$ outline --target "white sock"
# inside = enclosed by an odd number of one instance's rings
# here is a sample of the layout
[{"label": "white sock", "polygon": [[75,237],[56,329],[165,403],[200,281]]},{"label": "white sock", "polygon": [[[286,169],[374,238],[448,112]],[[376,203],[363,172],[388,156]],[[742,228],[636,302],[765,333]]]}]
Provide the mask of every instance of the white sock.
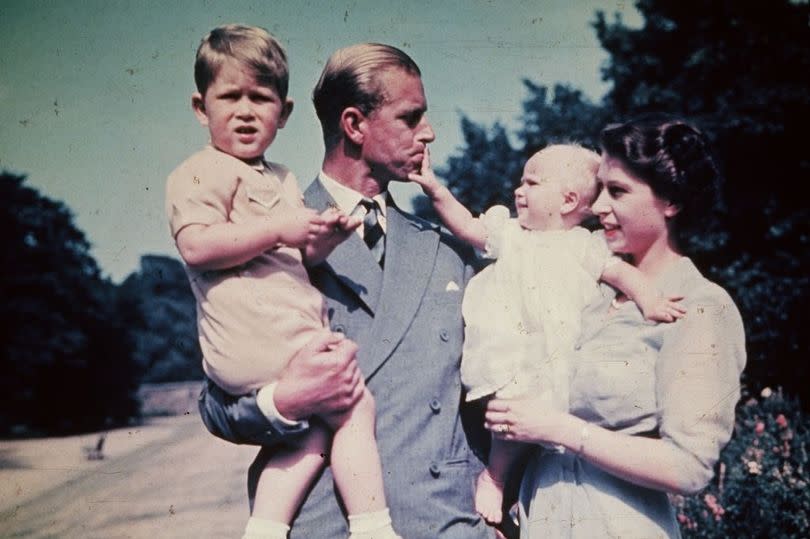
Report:
[{"label": "white sock", "polygon": [[290,526],[284,523],[262,518],[250,517],[247,523],[242,539],[287,539]]},{"label": "white sock", "polygon": [[357,514],[348,516],[350,535],[350,539],[401,539],[393,529],[388,507],[379,511]]}]

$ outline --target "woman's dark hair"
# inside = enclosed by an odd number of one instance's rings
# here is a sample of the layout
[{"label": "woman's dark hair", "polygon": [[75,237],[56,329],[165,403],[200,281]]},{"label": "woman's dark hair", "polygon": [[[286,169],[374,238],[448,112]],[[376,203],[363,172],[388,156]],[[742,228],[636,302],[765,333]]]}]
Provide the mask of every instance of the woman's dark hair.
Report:
[{"label": "woman's dark hair", "polygon": [[684,120],[670,115],[655,114],[642,116],[624,123],[608,125],[601,133],[600,142],[604,153],[618,160],[640,180],[648,184],[657,196],[678,206],[680,210],[673,220],[675,239],[681,247],[687,238],[699,230],[704,230],[720,206],[720,173],[711,154],[706,136],[696,127]]}]

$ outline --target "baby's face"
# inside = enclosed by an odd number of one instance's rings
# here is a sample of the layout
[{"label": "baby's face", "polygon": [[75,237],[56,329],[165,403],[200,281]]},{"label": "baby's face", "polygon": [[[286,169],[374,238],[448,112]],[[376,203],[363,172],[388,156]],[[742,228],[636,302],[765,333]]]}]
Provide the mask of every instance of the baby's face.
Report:
[{"label": "baby's face", "polygon": [[261,157],[273,141],[279,129],[283,127],[292,109],[292,101],[282,100],[275,88],[259,84],[253,72],[236,60],[226,60],[220,68],[214,80],[203,97],[196,93],[192,99],[197,116],[201,124],[209,129],[212,144],[219,150],[244,160],[253,160]]},{"label": "baby's face", "polygon": [[561,184],[556,178],[554,167],[540,156],[535,155],[526,162],[523,173],[520,186],[515,190],[515,205],[519,224],[525,229],[534,230],[545,230],[556,227],[560,219],[560,211],[564,201],[563,190]]}]

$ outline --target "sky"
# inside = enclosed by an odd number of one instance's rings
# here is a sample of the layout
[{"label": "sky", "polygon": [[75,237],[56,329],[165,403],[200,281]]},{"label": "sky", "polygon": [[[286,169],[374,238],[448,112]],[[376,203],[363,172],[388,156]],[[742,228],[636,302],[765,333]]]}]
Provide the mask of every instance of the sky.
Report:
[{"label": "sky", "polygon": [[[27,183],[49,197],[64,202],[74,212],[76,225],[85,233],[103,273],[118,282],[137,269],[144,254],[176,255],[163,210],[165,178],[174,167],[208,141],[207,131],[198,124],[190,108],[195,50],[201,38],[214,26],[235,22],[262,26],[278,37],[287,49],[291,69],[290,96],[297,104],[291,118],[266,155],[294,170],[303,189],[319,171],[323,156],[322,134],[311,104],[311,91],[328,56],[338,48],[360,42],[384,42],[404,49],[420,66],[429,108],[428,116],[438,137],[431,148],[434,164],[441,165],[462,146],[460,115],[488,125],[496,121],[513,128],[518,127],[522,101],[526,96],[521,80],[527,78],[539,84],[569,83],[598,100],[608,88],[601,80],[600,67],[608,57],[599,45],[591,25],[596,10],[621,14],[625,23],[636,25],[641,21],[630,0],[437,0],[433,1],[371,0],[233,0],[225,3],[206,0],[60,1],[2,0],[0,10],[0,169],[27,175]],[[391,188],[400,205],[408,209],[410,198],[419,191],[412,185],[399,185]]]}]

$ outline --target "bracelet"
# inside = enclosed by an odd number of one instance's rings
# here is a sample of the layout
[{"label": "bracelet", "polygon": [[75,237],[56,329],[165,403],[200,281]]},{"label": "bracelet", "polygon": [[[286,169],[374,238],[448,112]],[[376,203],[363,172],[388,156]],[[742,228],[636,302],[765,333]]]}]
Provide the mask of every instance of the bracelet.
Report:
[{"label": "bracelet", "polygon": [[582,456],[585,448],[585,445],[590,436],[589,425],[590,424],[585,420],[583,426],[580,432],[580,440],[579,447],[577,453],[578,456]]}]

